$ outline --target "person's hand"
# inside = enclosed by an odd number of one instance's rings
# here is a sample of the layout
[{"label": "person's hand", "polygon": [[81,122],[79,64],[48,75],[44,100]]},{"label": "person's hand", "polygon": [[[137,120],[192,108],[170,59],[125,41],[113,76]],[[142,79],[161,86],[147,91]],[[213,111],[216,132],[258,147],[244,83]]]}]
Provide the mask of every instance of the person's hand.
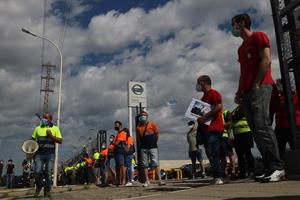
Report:
[{"label": "person's hand", "polygon": [[260,85],[258,84],[252,84],[254,85],[250,88],[253,89],[259,89],[260,87]]},{"label": "person's hand", "polygon": [[235,96],[234,101],[236,104],[240,104],[242,100],[241,95],[240,93],[236,93]]},{"label": "person's hand", "polygon": [[46,130],[47,137],[51,137],[52,135],[51,130],[49,129]]},{"label": "person's hand", "polygon": [[197,120],[198,124],[204,124],[207,120],[205,116],[201,116],[203,117],[199,117]]}]

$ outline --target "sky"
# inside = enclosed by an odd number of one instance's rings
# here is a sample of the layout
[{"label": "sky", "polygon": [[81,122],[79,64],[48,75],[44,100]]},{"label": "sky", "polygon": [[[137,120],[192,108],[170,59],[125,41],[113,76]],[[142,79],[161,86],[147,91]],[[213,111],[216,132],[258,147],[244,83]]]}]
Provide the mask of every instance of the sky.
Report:
[{"label": "sky", "polygon": [[[59,148],[60,161],[66,159],[87,142],[85,138],[95,137],[95,130],[107,130],[109,134],[114,134],[113,128],[115,120],[119,120],[128,127],[127,84],[129,80],[146,82],[149,118],[158,124],[160,159],[188,159],[186,136],[188,119],[183,116],[192,98],[200,98],[203,94],[195,92],[195,84],[199,75],[208,74],[212,80],[212,86],[222,94],[224,108],[232,109],[236,106],[233,101],[239,78],[239,64],[237,60],[237,49],[243,40],[232,36],[230,30],[231,18],[238,13],[247,12],[253,18],[253,31],[265,31],[270,38],[272,53],[272,72],[274,79],[280,77],[274,30],[270,4],[269,0],[163,0],[79,0],[75,1],[65,0],[46,0],[45,36],[61,47],[63,58],[63,71],[61,117],[60,128],[64,139]],[[7,160],[11,158],[19,163],[24,157],[21,147],[23,141],[31,138],[31,134],[38,121],[34,113],[41,112],[41,101],[44,99],[40,97],[41,82],[42,40],[23,33],[20,28],[25,28],[41,36],[43,32],[44,0],[1,0],[0,5],[0,155],[0,159]],[[53,46],[45,41],[44,62],[56,65],[53,75],[55,81],[50,83],[55,92],[50,97],[49,107],[54,116],[54,123],[57,118],[57,102],[59,71],[59,58]]]}]

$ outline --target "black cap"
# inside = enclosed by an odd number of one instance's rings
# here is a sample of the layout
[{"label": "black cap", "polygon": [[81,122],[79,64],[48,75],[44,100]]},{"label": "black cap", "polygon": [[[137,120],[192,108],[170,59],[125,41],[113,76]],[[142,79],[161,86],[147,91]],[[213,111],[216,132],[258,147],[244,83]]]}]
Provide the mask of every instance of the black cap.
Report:
[{"label": "black cap", "polygon": [[193,121],[189,121],[188,123],[189,127],[190,125],[194,125],[196,123]]}]

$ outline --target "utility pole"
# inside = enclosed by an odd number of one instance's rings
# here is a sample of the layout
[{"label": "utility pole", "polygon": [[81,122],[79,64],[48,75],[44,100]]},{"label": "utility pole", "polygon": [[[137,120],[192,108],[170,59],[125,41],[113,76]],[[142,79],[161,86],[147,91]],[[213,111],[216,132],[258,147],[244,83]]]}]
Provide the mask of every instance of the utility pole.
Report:
[{"label": "utility pole", "polygon": [[[43,110],[44,113],[49,111],[49,94],[54,92],[54,90],[50,89],[50,84],[51,80],[52,82],[54,81],[54,77],[50,76],[52,75],[52,68],[53,70],[56,66],[49,63],[48,64],[44,64],[43,63],[42,68],[46,69],[41,71],[46,71],[44,72],[46,73],[41,75],[42,87],[43,87],[44,84],[44,88],[40,88],[42,89],[40,90],[41,94],[42,92],[44,93]],[[45,84],[42,83],[44,82]]]}]

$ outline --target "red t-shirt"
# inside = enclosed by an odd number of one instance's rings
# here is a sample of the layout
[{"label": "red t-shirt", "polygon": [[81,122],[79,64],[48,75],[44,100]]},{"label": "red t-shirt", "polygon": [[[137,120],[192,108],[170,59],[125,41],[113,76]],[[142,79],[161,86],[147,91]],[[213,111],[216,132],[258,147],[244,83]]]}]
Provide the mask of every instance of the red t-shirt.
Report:
[{"label": "red t-shirt", "polygon": [[[241,46],[239,47],[238,52],[238,60],[240,63],[240,71],[241,75],[240,76],[239,91],[244,91],[250,89],[253,85],[253,83],[257,75],[259,69],[259,65],[261,61],[261,59],[259,55],[259,52],[266,47],[270,48],[270,43],[268,38],[266,34],[262,32],[253,32],[248,38],[244,40]],[[273,84],[273,81],[271,73],[271,67],[266,74],[263,80],[260,84]]]},{"label": "red t-shirt", "polygon": [[[213,89],[210,89],[206,94],[205,92],[201,100],[213,106],[214,107],[218,104],[222,103],[222,98],[220,93]],[[207,128],[208,131],[223,131],[224,129],[224,123],[222,117],[222,111],[220,111],[217,115],[213,117],[211,122],[210,124]]]},{"label": "red t-shirt", "polygon": [[[277,104],[276,108],[275,115],[276,128],[288,128],[290,127],[288,121],[287,109],[286,108],[285,99],[281,92],[277,93]],[[299,110],[297,94],[295,93],[292,94],[292,99],[294,107],[295,113],[296,123],[299,127],[300,123],[300,110]]]}]

